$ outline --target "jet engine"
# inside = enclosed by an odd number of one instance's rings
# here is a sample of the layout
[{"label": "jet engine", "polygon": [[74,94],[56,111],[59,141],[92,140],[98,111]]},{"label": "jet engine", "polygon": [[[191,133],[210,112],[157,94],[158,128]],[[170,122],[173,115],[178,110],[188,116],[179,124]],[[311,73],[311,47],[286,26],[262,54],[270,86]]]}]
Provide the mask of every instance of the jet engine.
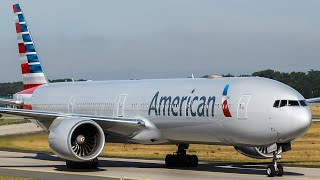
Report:
[{"label": "jet engine", "polygon": [[[267,148],[269,147],[239,147],[235,146],[234,148],[239,152],[244,155],[253,158],[259,159],[263,159],[272,158],[273,157],[273,153],[268,153]],[[278,152],[279,155],[282,151],[281,148]]]},{"label": "jet engine", "polygon": [[98,124],[93,121],[89,119],[69,118],[58,118],[54,120],[49,130],[49,145],[53,152],[60,157],[70,161],[74,161],[79,162],[89,161],[94,159],[100,154],[104,147],[105,143],[105,137],[104,133],[102,129]]}]

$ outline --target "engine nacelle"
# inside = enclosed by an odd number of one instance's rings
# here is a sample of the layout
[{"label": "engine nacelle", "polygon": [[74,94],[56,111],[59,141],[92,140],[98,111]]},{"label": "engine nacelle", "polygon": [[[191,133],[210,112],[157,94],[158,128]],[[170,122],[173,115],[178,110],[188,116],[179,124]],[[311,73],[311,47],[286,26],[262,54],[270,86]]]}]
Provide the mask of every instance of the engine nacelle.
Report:
[{"label": "engine nacelle", "polygon": [[52,124],[49,129],[49,145],[50,147],[56,155],[67,160],[80,162],[85,161],[89,161],[96,158],[102,151],[104,147],[105,143],[105,137],[104,133],[102,129],[98,124],[91,120],[75,118],[71,117],[72,118],[57,118]]},{"label": "engine nacelle", "polygon": [[[273,153],[268,153],[267,148],[269,147],[239,147],[235,146],[234,148],[239,152],[244,155],[252,158],[259,159],[264,159],[271,158],[273,157]],[[281,147],[279,151],[278,149],[278,154],[280,154],[282,152]]]}]

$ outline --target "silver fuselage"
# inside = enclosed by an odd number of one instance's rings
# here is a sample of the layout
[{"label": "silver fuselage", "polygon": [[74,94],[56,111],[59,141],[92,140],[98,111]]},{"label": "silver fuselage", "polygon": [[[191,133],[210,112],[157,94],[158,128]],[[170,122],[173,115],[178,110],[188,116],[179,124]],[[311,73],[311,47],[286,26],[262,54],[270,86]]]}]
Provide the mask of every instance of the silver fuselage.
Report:
[{"label": "silver fuselage", "polygon": [[[132,118],[141,117],[148,119],[158,128],[164,141],[158,143],[197,143],[231,145],[249,145],[260,146],[291,141],[305,133],[310,126],[311,120],[311,113],[308,106],[299,106],[295,107],[287,106],[276,108],[272,106],[276,100],[304,100],[300,93],[288,86],[276,81],[264,78],[252,77],[244,78],[187,79],[141,80],[90,82],[58,83],[40,86],[31,94],[23,97],[26,104],[30,104],[33,110],[97,116],[126,117]],[[223,112],[227,108],[231,117],[227,117]],[[227,100],[227,107],[222,103]],[[226,85],[230,86],[225,93]]]}]

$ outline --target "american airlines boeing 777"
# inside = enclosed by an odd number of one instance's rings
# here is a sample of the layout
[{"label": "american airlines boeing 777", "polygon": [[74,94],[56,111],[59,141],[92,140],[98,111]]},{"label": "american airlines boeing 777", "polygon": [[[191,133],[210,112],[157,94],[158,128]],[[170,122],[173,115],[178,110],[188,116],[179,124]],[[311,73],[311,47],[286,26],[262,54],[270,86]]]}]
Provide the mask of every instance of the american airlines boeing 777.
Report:
[{"label": "american airlines boeing 777", "polygon": [[[13,99],[1,99],[0,103],[12,105],[16,108],[1,108],[0,113],[25,117],[41,127],[49,133],[49,145],[54,153],[65,160],[68,168],[98,168],[98,162],[97,158],[102,151],[106,142],[114,143],[167,144],[177,145],[177,151],[166,156],[165,161],[167,167],[182,166],[197,167],[198,159],[196,155],[190,155],[186,154],[189,144],[204,144],[234,146],[236,150],[245,155],[254,158],[271,158],[273,163],[267,167],[267,176],[283,176],[283,167],[276,162],[281,157],[280,153],[291,150],[291,141],[306,133],[311,123],[311,112],[304,97],[294,89],[284,84],[274,80],[259,77],[223,78],[204,78],[141,80],[136,80],[48,83],[44,74],[26,21],[19,4],[13,6],[23,80],[24,90],[15,94]],[[318,97],[309,101],[319,101]]]}]

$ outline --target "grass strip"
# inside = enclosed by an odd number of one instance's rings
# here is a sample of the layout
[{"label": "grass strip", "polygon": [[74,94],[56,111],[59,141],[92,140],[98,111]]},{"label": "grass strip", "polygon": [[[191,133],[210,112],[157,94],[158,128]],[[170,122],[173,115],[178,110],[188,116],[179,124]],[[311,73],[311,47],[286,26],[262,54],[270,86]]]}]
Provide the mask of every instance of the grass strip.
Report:
[{"label": "grass strip", "polygon": [[9,176],[0,176],[0,180],[39,180],[41,179],[27,178],[19,177]]},{"label": "grass strip", "polygon": [[0,126],[4,125],[17,124],[26,123],[29,121],[22,119],[0,119]]}]

